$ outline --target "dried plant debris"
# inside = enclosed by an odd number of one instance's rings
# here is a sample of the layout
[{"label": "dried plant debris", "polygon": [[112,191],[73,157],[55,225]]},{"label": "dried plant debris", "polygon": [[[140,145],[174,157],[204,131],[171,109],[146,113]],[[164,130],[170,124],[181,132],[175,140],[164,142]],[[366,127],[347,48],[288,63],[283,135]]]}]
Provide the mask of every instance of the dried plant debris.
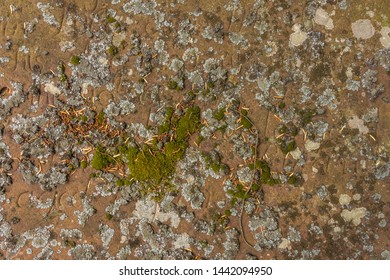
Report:
[{"label": "dried plant debris", "polygon": [[5,0],[1,2],[0,71],[0,259],[389,259],[390,179],[390,114],[390,5],[388,1],[356,0],[353,5],[347,1],[308,1],[298,4],[291,1],[214,1],[213,5],[194,1],[174,1],[167,6],[157,1],[107,1],[104,5],[97,1],[30,1],[34,5],[26,5],[16,0]]}]

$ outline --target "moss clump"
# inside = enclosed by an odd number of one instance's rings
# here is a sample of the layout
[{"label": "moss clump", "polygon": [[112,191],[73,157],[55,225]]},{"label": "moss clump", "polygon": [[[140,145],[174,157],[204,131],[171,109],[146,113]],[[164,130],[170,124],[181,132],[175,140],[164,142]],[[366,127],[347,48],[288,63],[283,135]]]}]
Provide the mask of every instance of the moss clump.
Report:
[{"label": "moss clump", "polygon": [[281,134],[287,134],[287,136],[294,136],[298,135],[299,129],[294,125],[287,127],[287,126],[283,124],[284,125],[279,126],[278,131]]},{"label": "moss clump", "polygon": [[285,101],[284,103],[283,101],[279,103],[278,106],[279,109],[284,109],[286,106]]},{"label": "moss clump", "polygon": [[112,56],[116,56],[114,55],[118,54],[118,48],[116,46],[112,45],[107,49],[107,53]]},{"label": "moss clump", "polygon": [[113,23],[116,22],[116,19],[110,15],[107,15],[106,17],[106,21],[109,23]]},{"label": "moss clump", "polygon": [[197,105],[192,107],[188,108],[185,114],[182,118],[178,120],[176,128],[176,141],[180,142],[186,140],[188,136],[189,136],[194,133],[198,128],[200,124],[200,109]]},{"label": "moss clump", "polygon": [[287,127],[284,125],[283,125],[279,127],[278,132],[281,134],[283,134],[287,132]]},{"label": "moss clump", "polygon": [[273,179],[269,165],[266,161],[259,161],[257,164],[259,165],[261,172],[261,174],[260,179],[261,183],[266,184],[273,185],[274,183]]},{"label": "moss clump", "polygon": [[293,126],[289,128],[289,134],[294,137],[298,135],[299,130],[298,129],[294,124]]},{"label": "moss clump", "polygon": [[241,119],[240,124],[246,129],[250,129],[253,125],[251,121],[245,116],[244,115]]},{"label": "moss clump", "polygon": [[224,118],[225,120],[225,113],[226,109],[224,108],[222,108],[213,112],[213,118],[219,121],[223,120]]},{"label": "moss clump", "polygon": [[189,91],[185,94],[184,98],[184,102],[189,102],[195,99],[196,98],[196,94],[192,91]]},{"label": "moss clump", "polygon": [[[278,179],[276,179],[272,176],[271,169],[269,163],[264,160],[257,160],[255,164],[251,163],[250,165],[249,163],[249,168],[253,170],[255,168],[259,170],[261,174],[260,177],[260,181],[262,184],[266,184],[271,186],[276,184],[280,184],[282,182]],[[254,183],[251,187],[253,191],[257,191],[260,189],[260,185]]]},{"label": "moss clump", "polygon": [[114,216],[109,213],[105,213],[107,214],[105,216],[107,220],[111,220],[113,217]]},{"label": "moss clump", "polygon": [[59,64],[57,66],[58,74],[58,78],[60,82],[67,82],[68,80],[68,79],[65,73],[65,64],[64,66],[63,62],[59,62]]},{"label": "moss clump", "polygon": [[158,133],[161,134],[168,133],[170,130],[172,125],[171,124],[171,119],[173,115],[174,111],[174,108],[172,107],[168,107],[166,110],[166,117],[164,123],[160,126],[158,128]]},{"label": "moss clump", "polygon": [[78,56],[72,56],[70,60],[70,63],[75,66],[79,64],[80,62],[80,57]]},{"label": "moss clump", "polygon": [[240,200],[244,200],[250,198],[251,195],[250,194],[248,190],[246,190],[242,184],[237,184],[234,189],[231,189],[226,192],[231,195],[231,205],[233,206]]},{"label": "moss clump", "polygon": [[131,176],[139,182],[150,182],[155,184],[159,184],[166,180],[173,174],[176,167],[176,163],[182,158],[188,145],[188,137],[192,134],[196,132],[200,124],[200,111],[199,107],[195,106],[194,107],[188,108],[184,116],[180,118],[173,115],[173,109],[168,108],[166,120],[162,126],[164,127],[159,127],[159,132],[167,133],[171,130],[175,132],[172,141],[166,143],[161,149],[157,147],[157,144],[151,146],[147,145],[140,148],[132,146],[128,147],[125,151],[121,151],[126,160]]},{"label": "moss clump", "polygon": [[199,135],[196,141],[196,144],[199,145],[200,145],[203,140],[204,140],[204,137],[201,135]]},{"label": "moss clump", "polygon": [[169,89],[174,90],[179,90],[181,89],[176,81],[175,81],[171,79],[168,83],[167,85]]},{"label": "moss clump", "polygon": [[88,164],[87,161],[83,160],[84,161],[81,161],[80,165],[82,169],[83,169],[87,168]]},{"label": "moss clump", "polygon": [[80,115],[80,120],[82,123],[86,123],[88,121],[88,117],[86,115],[82,115],[81,117]]},{"label": "moss clump", "polygon": [[67,76],[65,74],[61,74],[59,77],[59,81],[62,82],[66,82],[67,80]]},{"label": "moss clump", "polygon": [[315,116],[316,112],[315,110],[311,109],[303,109],[305,110],[300,110],[299,109],[298,114],[300,117],[302,127],[306,126],[308,124],[312,121],[312,117]]},{"label": "moss clump", "polygon": [[70,247],[72,248],[76,247],[77,243],[75,241],[66,239],[64,242],[64,244],[66,247]]},{"label": "moss clump", "polygon": [[187,144],[177,142],[173,141],[166,144],[163,150],[147,146],[140,150],[131,146],[127,152],[128,168],[132,177],[141,182],[149,182],[159,184],[164,180],[170,177],[173,173],[177,162],[184,154]]},{"label": "moss clump", "polygon": [[252,191],[256,192],[260,190],[260,185],[258,184],[252,184],[251,188],[252,190]]},{"label": "moss clump", "polygon": [[241,110],[241,115],[240,124],[246,129],[250,129],[253,125],[253,124],[250,120],[247,115],[248,115],[248,111],[244,109]]},{"label": "moss clump", "polygon": [[97,123],[98,125],[102,125],[104,120],[104,115],[106,114],[102,111],[100,112],[99,112],[96,118],[97,119]]},{"label": "moss clump", "polygon": [[231,210],[227,209],[224,211],[224,215],[228,217],[231,216],[232,212],[231,214]]},{"label": "moss clump", "polygon": [[221,159],[219,154],[217,153],[213,153],[212,155],[204,152],[202,152],[202,156],[205,161],[207,168],[210,168],[215,173],[220,173],[221,171],[226,174],[229,169],[229,167],[225,164],[221,162]]},{"label": "moss clump", "polygon": [[217,131],[220,131],[223,135],[225,133],[228,126],[229,125],[223,124],[225,125],[221,125],[221,126],[217,128]]},{"label": "moss clump", "polygon": [[116,185],[119,187],[127,186],[131,185],[131,180],[128,180],[124,178],[121,178],[116,181]]},{"label": "moss clump", "polygon": [[100,147],[96,148],[91,164],[92,168],[96,169],[97,170],[101,170],[109,166],[111,162],[111,158],[107,155],[102,147]]},{"label": "moss clump", "polygon": [[286,154],[296,149],[296,143],[294,139],[278,139],[279,145],[280,148],[283,153]]},{"label": "moss clump", "polygon": [[57,66],[57,68],[59,75],[64,74],[65,72],[65,67],[63,63],[61,62],[59,62]]},{"label": "moss clump", "polygon": [[296,184],[298,180],[297,176],[293,175],[292,175],[288,178],[287,183],[291,185],[295,185]]}]

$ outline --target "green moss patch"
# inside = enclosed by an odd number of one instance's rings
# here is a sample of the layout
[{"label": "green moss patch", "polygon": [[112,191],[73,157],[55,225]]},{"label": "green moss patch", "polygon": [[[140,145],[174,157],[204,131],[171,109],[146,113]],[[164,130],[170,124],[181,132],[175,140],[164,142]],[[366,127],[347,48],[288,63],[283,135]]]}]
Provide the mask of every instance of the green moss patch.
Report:
[{"label": "green moss patch", "polygon": [[[160,135],[159,139],[164,139],[154,141],[151,145],[144,144],[140,146],[135,145],[123,146],[118,149],[129,170],[130,174],[129,179],[134,179],[141,183],[146,187],[142,190],[145,194],[166,191],[166,187],[170,188],[169,179],[174,173],[178,161],[183,157],[188,146],[188,138],[197,131],[200,125],[200,107],[194,106],[187,109],[184,116],[178,116],[174,114],[173,108],[169,107],[166,111],[166,117],[165,122],[157,129]],[[124,178],[117,182],[120,186],[124,185]]]},{"label": "green moss patch", "polygon": [[278,138],[278,143],[281,150],[284,154],[286,154],[296,149],[296,143],[294,139],[288,139],[280,138],[279,140]]},{"label": "green moss patch", "polygon": [[[92,168],[99,170],[103,170],[109,167],[127,165],[130,175],[125,178],[120,178],[115,182],[119,187],[130,185],[133,180],[137,180],[144,188],[140,191],[144,194],[152,194],[156,198],[163,196],[166,191],[173,188],[169,181],[175,171],[177,162],[182,159],[188,146],[188,138],[200,128],[200,108],[197,106],[192,106],[185,111],[184,115],[176,115],[172,107],[166,108],[166,117],[164,123],[157,128],[159,135],[150,143],[146,143],[138,144],[134,143],[128,144],[122,144],[117,147],[104,148],[99,146],[95,150],[91,164]],[[103,124],[104,120],[104,113],[102,112],[96,116],[97,124]]]},{"label": "green moss patch", "polygon": [[91,164],[92,168],[97,169],[95,170],[100,170],[104,169],[108,167],[112,161],[111,157],[107,154],[106,153],[102,147],[97,147],[95,150]]},{"label": "green moss patch", "polygon": [[80,57],[78,56],[72,56],[70,60],[70,63],[75,66],[79,64],[80,62]]},{"label": "green moss patch", "polygon": [[213,112],[213,118],[219,121],[223,120],[224,118],[225,120],[225,114],[226,108],[222,108]]}]

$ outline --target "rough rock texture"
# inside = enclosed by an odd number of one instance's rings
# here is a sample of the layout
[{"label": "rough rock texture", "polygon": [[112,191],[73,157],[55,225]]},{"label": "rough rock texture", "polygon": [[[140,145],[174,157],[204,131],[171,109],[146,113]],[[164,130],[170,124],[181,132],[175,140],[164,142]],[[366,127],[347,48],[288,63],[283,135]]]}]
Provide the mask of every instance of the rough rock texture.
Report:
[{"label": "rough rock texture", "polygon": [[390,37],[390,0],[319,1],[256,1],[222,0],[209,1],[111,0],[1,0],[0,5],[0,259],[316,259],[390,259]]}]

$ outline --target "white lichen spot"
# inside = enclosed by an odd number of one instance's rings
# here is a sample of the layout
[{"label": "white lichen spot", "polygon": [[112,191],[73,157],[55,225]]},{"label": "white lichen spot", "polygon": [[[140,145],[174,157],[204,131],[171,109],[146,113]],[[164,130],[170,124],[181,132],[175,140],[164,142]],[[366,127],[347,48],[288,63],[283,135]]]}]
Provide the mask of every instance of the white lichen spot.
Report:
[{"label": "white lichen spot", "polygon": [[24,45],[23,45],[19,47],[18,51],[22,53],[27,54],[29,53],[29,48],[28,48]]},{"label": "white lichen spot", "polygon": [[343,206],[348,206],[351,201],[351,197],[347,194],[341,194],[339,198],[339,203]]},{"label": "white lichen spot", "polygon": [[126,1],[128,2],[123,5],[123,10],[127,13],[131,13],[135,15],[140,14],[152,15],[156,11],[155,8],[157,7],[157,3],[155,1],[135,0]]},{"label": "white lichen spot", "polygon": [[239,169],[237,172],[237,176],[239,181],[243,183],[250,183],[252,180],[253,175],[253,171],[248,167],[246,167]]},{"label": "white lichen spot", "polygon": [[0,65],[6,63],[8,63],[10,60],[10,58],[8,57],[0,57]]},{"label": "white lichen spot", "polygon": [[278,245],[278,248],[282,250],[287,249],[291,249],[291,244],[290,240],[289,240],[286,238],[282,238],[282,242]]},{"label": "white lichen spot", "polygon": [[47,83],[45,84],[44,89],[46,92],[54,95],[57,96],[61,94],[61,90],[51,82],[52,83]]},{"label": "white lichen spot", "polygon": [[174,248],[177,249],[185,249],[190,248],[190,243],[191,239],[189,235],[186,233],[184,233],[176,237],[174,242],[173,243]]},{"label": "white lichen spot", "polygon": [[101,56],[99,58],[98,56],[97,62],[100,64],[105,66],[108,65],[108,59],[106,57],[102,56]]},{"label": "white lichen spot", "polygon": [[289,41],[291,46],[296,47],[302,45],[307,38],[307,34],[301,30],[301,25],[299,24],[295,24],[292,29],[293,29],[294,32],[290,35],[290,37]]},{"label": "white lichen spot", "polygon": [[120,47],[122,43],[126,40],[126,33],[124,32],[119,32],[121,33],[116,33],[113,35],[112,44],[117,47]]},{"label": "white lichen spot", "polygon": [[375,32],[375,28],[374,27],[369,19],[362,19],[356,21],[351,24],[352,31],[354,36],[358,39],[363,39],[365,40],[370,38],[374,36]]},{"label": "white lichen spot", "polygon": [[61,41],[59,44],[60,48],[62,52],[71,51],[75,50],[76,48],[73,42],[69,41]]},{"label": "white lichen spot", "polygon": [[54,16],[49,12],[50,7],[51,8],[50,4],[47,4],[45,5],[40,2],[38,2],[37,5],[38,9],[40,9],[42,13],[43,18],[45,22],[58,28],[60,26],[58,22]]},{"label": "white lichen spot", "polygon": [[307,140],[305,143],[305,148],[308,152],[316,150],[320,148],[320,143],[312,141],[313,140]]},{"label": "white lichen spot", "polygon": [[73,213],[77,216],[79,225],[81,225],[84,227],[86,222],[96,211],[92,206],[90,203],[90,199],[89,199],[86,197],[82,199],[82,203],[83,209],[82,211],[77,210]]},{"label": "white lichen spot", "polygon": [[133,214],[136,218],[141,219],[145,219],[149,222],[157,221],[164,222],[170,221],[172,227],[177,228],[180,222],[180,218],[179,217],[175,212],[171,212],[165,213],[160,211],[160,205],[151,200],[147,199],[144,200],[141,200],[136,202],[136,208],[133,212]]},{"label": "white lichen spot", "polygon": [[383,47],[386,48],[390,48],[390,27],[383,27],[380,32],[382,36],[380,39],[380,41]]},{"label": "white lichen spot", "polygon": [[352,222],[356,226],[357,226],[361,223],[361,219],[365,216],[367,211],[366,208],[362,207],[361,208],[357,208],[350,211],[346,209],[344,209],[341,213],[341,217],[347,222]]},{"label": "white lichen spot", "polygon": [[105,224],[101,224],[99,227],[100,234],[102,242],[104,248],[108,248],[109,245],[113,237],[115,232],[114,229],[110,228],[109,226]]},{"label": "white lichen spot", "polygon": [[353,116],[348,122],[348,126],[353,129],[358,129],[360,134],[367,134],[369,131],[368,127],[364,125],[364,121],[356,116]]},{"label": "white lichen spot", "polygon": [[334,28],[333,20],[330,17],[328,13],[324,9],[320,8],[318,8],[315,15],[314,20],[316,24],[324,26],[326,29],[330,30]]},{"label": "white lichen spot", "polygon": [[248,47],[248,42],[242,34],[234,32],[230,32],[232,33],[229,33],[229,39],[232,43],[236,45],[240,45],[245,49],[249,48]]},{"label": "white lichen spot", "polygon": [[44,227],[42,228],[38,228],[33,231],[33,235],[31,245],[35,248],[42,248],[46,246],[48,244],[50,236],[50,231],[48,227]]},{"label": "white lichen spot", "polygon": [[301,150],[300,150],[298,146],[296,149],[290,152],[290,154],[295,160],[299,160],[301,158],[302,154]]}]

